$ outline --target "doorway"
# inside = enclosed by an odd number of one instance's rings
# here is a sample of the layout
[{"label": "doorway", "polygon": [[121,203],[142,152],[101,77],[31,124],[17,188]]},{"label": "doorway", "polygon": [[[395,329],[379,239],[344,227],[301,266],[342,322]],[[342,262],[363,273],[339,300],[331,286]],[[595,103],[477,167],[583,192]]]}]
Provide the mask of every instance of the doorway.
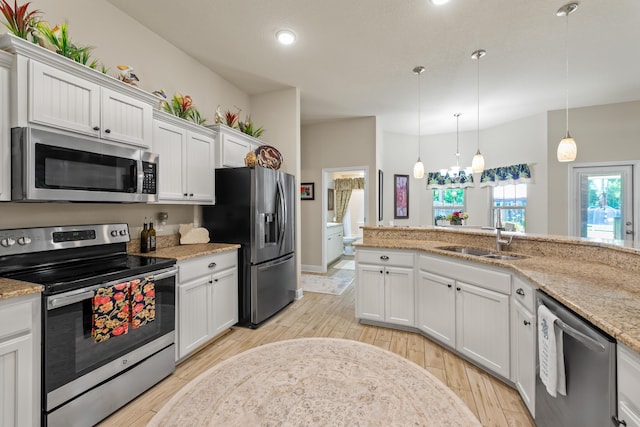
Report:
[{"label": "doorway", "polygon": [[570,165],[570,215],[569,219],[570,233],[577,237],[605,240],[632,240],[637,239],[634,226],[638,212],[638,198],[634,193],[634,188],[638,188],[633,180],[637,180],[636,164],[622,163],[602,163],[598,164]]},{"label": "doorway", "polygon": [[[369,209],[369,199],[368,195],[369,183],[368,166],[354,166],[353,167],[331,168],[323,168],[323,217],[324,221],[323,228],[322,273],[327,272],[330,265],[345,256],[345,250],[348,258],[351,251],[348,247],[353,240],[362,236],[361,226],[366,225],[367,221],[367,213]],[[349,199],[346,210],[338,213],[339,197],[335,190],[335,179],[353,179],[361,177],[364,181],[364,188],[352,190]],[[336,227],[340,232],[340,245],[336,252],[334,238]],[[340,222],[341,226],[333,225]]]}]

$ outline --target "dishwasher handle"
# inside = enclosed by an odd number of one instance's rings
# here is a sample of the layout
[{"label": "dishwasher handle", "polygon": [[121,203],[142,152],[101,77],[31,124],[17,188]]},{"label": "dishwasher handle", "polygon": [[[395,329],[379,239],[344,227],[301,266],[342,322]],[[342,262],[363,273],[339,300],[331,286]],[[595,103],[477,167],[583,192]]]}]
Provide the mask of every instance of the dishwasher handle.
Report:
[{"label": "dishwasher handle", "polygon": [[568,325],[559,319],[554,322],[561,330],[574,338],[580,342],[588,348],[593,351],[602,353],[606,350],[605,346],[601,343],[581,332]]}]

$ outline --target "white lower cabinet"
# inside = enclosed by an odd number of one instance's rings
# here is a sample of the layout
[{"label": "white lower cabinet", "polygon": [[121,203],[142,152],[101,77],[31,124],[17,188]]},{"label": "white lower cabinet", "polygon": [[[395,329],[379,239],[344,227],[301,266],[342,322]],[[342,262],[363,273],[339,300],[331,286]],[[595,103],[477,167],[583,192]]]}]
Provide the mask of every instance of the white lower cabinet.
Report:
[{"label": "white lower cabinet", "polygon": [[535,417],[535,391],[536,369],[537,327],[535,304],[535,291],[533,286],[514,275],[511,307],[511,347],[512,379],[522,399],[532,416]]},{"label": "white lower cabinet", "polygon": [[463,355],[504,378],[510,378],[510,322],[509,299],[511,278],[509,274],[489,268],[478,267],[463,261],[452,261],[437,257],[421,255],[417,295],[417,308],[418,328],[429,336],[442,343],[455,349]]},{"label": "white lower cabinet", "polygon": [[40,329],[40,293],[0,301],[0,426],[24,426],[39,425],[40,413],[40,345],[41,340]]},{"label": "white lower cabinet", "polygon": [[378,251],[359,249],[356,252],[357,271],[356,284],[356,318],[412,327],[415,326],[414,293],[414,254],[410,252],[396,251]]},{"label": "white lower cabinet", "polygon": [[177,347],[176,361],[183,359],[199,347],[237,323],[238,319],[238,291],[237,250],[219,254],[200,257],[178,263],[179,273],[179,282],[177,286],[177,311],[176,315]]},{"label": "white lower cabinet", "polygon": [[326,243],[327,263],[329,264],[337,259],[342,256],[343,250],[343,236],[344,236],[342,224],[331,226],[326,227]]},{"label": "white lower cabinet", "polygon": [[618,420],[623,421],[627,427],[640,427],[640,355],[619,342],[617,348],[617,373],[618,395]]}]

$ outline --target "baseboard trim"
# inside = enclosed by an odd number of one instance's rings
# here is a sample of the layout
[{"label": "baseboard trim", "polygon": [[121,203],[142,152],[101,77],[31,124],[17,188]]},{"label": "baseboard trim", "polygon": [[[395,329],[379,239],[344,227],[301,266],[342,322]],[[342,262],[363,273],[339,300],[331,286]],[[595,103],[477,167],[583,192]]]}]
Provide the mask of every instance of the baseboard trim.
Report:
[{"label": "baseboard trim", "polygon": [[327,271],[323,271],[322,266],[316,265],[301,265],[301,271],[304,272],[322,273]]},{"label": "baseboard trim", "polygon": [[301,288],[297,288],[295,294],[295,300],[299,300],[303,298],[303,289]]}]

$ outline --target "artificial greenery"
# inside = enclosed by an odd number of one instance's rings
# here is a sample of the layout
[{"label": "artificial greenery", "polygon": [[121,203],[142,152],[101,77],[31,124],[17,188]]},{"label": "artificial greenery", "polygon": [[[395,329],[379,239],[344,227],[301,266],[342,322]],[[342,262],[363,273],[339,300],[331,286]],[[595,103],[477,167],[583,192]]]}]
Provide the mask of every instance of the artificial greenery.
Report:
[{"label": "artificial greenery", "polygon": [[6,20],[5,26],[15,35],[23,39],[27,39],[28,36],[34,32],[39,21],[39,16],[41,12],[38,10],[29,11],[30,1],[18,7],[17,0],[14,0],[14,8],[5,0],[0,0],[0,9]]},{"label": "artificial greenery", "polygon": [[[38,32],[44,40],[45,47],[47,47],[59,54],[94,69],[98,67],[98,60],[93,60],[90,62],[92,47],[84,46],[79,46],[70,41],[68,26],[66,22],[58,26],[51,28],[47,22],[39,21],[36,27]],[[33,36],[38,40],[38,35]]]},{"label": "artificial greenery", "polygon": [[164,100],[161,101],[161,108],[165,111],[178,117],[195,122],[200,125],[202,125],[207,121],[193,105],[192,99],[189,95],[184,96],[177,92],[170,101]]},{"label": "artificial greenery", "polygon": [[258,138],[261,136],[264,131],[265,130],[261,127],[254,128],[252,120],[249,114],[244,122],[240,121],[238,123],[238,127],[240,131],[248,135]]}]

